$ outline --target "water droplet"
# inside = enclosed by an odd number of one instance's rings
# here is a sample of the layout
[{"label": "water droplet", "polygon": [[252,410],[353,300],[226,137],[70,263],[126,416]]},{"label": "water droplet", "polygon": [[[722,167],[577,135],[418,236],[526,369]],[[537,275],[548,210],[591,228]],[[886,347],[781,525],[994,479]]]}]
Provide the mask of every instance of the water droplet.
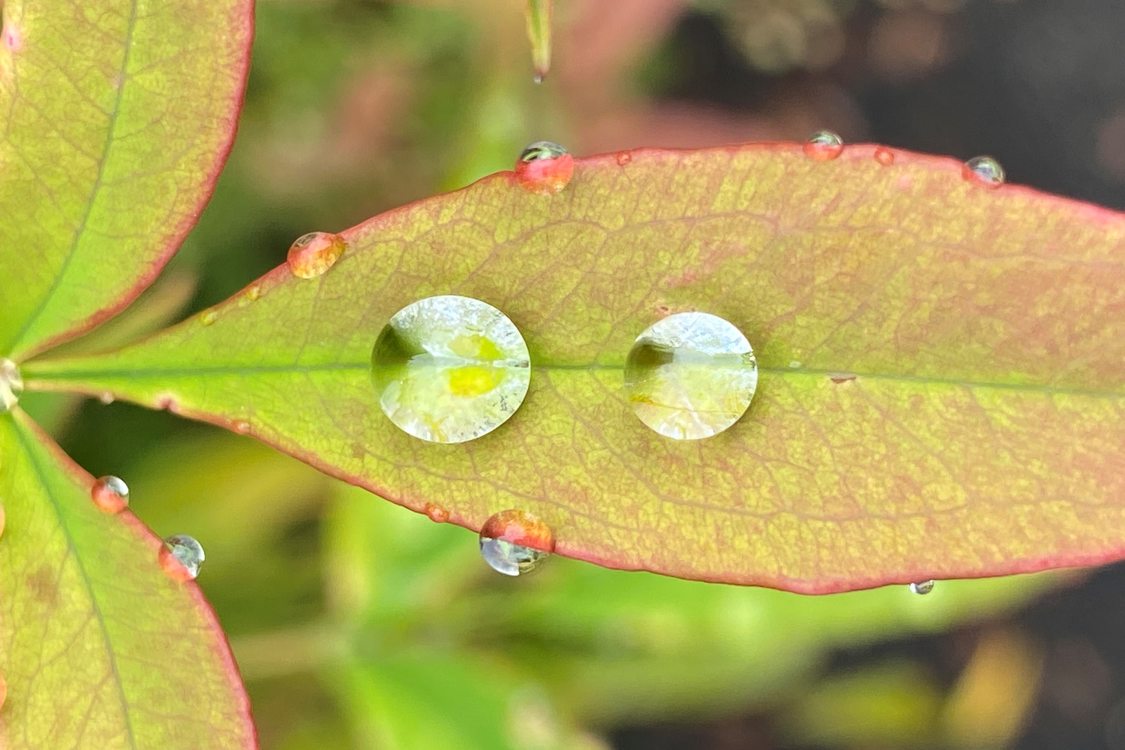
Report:
[{"label": "water droplet", "polygon": [[287,255],[287,264],[293,275],[305,279],[315,278],[323,274],[333,266],[345,251],[346,243],[340,235],[322,232],[311,232],[300,237],[292,243]]},{"label": "water droplet", "polygon": [[878,163],[884,166],[890,166],[894,164],[895,160],[895,154],[891,149],[880,146],[875,148],[873,156]]},{"label": "water droplet", "polygon": [[461,443],[489,433],[510,418],[524,401],[530,382],[530,364],[527,346],[515,324],[498,309],[479,300],[453,295],[430,297],[408,305],[394,315],[380,333],[372,352],[372,376],[381,409],[396,426],[414,437],[437,443]]},{"label": "water droplet", "polygon": [[178,581],[191,581],[197,578],[205,558],[205,553],[199,542],[189,535],[174,535],[165,539],[159,554],[159,561],[162,568],[169,576]]},{"label": "water droplet", "polygon": [[449,510],[441,506],[434,503],[427,503],[425,507],[425,513],[431,520],[437,523],[443,523],[447,522],[450,516]]},{"label": "water droplet", "polygon": [[811,158],[822,161],[834,160],[842,153],[844,146],[843,141],[839,135],[831,131],[821,130],[813,134],[803,146],[804,153]]},{"label": "water droplet", "polygon": [[129,488],[123,480],[116,476],[108,475],[97,479],[92,486],[91,496],[95,504],[102,510],[108,513],[119,513],[128,506],[129,496]]},{"label": "water droplet", "polygon": [[625,387],[635,412],[644,424],[663,436],[676,439],[699,439],[716,435],[733,425],[747,410],[756,389],[757,367],[751,346],[744,335],[734,325],[717,316],[700,312],[685,312],[671,315],[655,323],[638,336],[628,356],[625,367]]},{"label": "water droplet", "polygon": [[999,188],[1005,182],[1005,174],[1003,168],[994,158],[987,156],[978,156],[966,161],[962,169],[962,174],[965,179],[975,182],[991,189]]},{"label": "water droplet", "polygon": [[0,358],[0,413],[6,413],[16,406],[24,387],[22,377],[16,363],[9,359]]},{"label": "water droplet", "polygon": [[539,141],[529,145],[521,154],[515,166],[515,176],[520,185],[530,192],[540,194],[553,194],[562,191],[571,180],[574,168],[574,159],[562,145],[548,141]]},{"label": "water droplet", "polygon": [[250,424],[244,420],[235,420],[231,425],[232,429],[239,434],[248,434],[250,430]]},{"label": "water droplet", "polygon": [[207,310],[200,314],[200,321],[203,326],[210,326],[218,319],[218,313],[213,310]]},{"label": "water droplet", "polygon": [[912,593],[919,595],[925,595],[931,593],[935,586],[935,580],[927,580],[909,584],[909,588]]},{"label": "water droplet", "polygon": [[555,543],[553,531],[547,524],[530,514],[517,510],[506,510],[491,516],[480,529],[480,548],[482,556],[489,566],[498,572],[510,576],[518,576],[530,572],[554,550]]},{"label": "water droplet", "polygon": [[113,393],[109,391],[104,391],[99,395],[98,400],[103,404],[108,405],[114,403],[115,397]]}]

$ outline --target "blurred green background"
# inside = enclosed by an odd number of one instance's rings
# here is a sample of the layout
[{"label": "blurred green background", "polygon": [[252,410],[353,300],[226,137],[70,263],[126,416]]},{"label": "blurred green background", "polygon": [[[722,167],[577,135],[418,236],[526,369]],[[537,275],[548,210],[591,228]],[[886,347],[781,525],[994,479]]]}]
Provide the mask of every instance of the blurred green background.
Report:
[{"label": "blurred green background", "polygon": [[[200,583],[218,611],[243,670],[265,748],[528,748],[878,749],[883,748],[1125,748],[1125,570],[944,583],[922,598],[900,587],[818,598],[610,571],[555,558],[530,577],[505,580],[480,562],[474,537],[329,479],[250,440],[133,407],[30,394],[24,399],[87,470],[125,477],[137,512],[158,534],[192,533],[208,550]],[[1118,0],[841,1],[823,0],[556,0],[554,69],[544,85],[533,85],[521,0],[260,0],[253,68],[238,140],[209,209],[161,281],[124,316],[75,347],[101,347],[128,340],[228,296],[281,261],[292,239],[310,230],[339,230],[392,207],[510,167],[528,141],[553,138],[580,154],[647,145],[690,147],[751,140],[798,139],[827,126],[845,137],[964,157],[991,152],[1006,166],[1009,180],[1125,208],[1125,5]]]}]

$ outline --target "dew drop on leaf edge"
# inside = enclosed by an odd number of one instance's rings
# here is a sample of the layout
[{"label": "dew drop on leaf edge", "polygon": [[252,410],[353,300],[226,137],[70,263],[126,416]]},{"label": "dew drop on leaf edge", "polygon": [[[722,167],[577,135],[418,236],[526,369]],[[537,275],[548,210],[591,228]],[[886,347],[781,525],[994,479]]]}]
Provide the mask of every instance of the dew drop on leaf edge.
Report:
[{"label": "dew drop on leaf edge", "polygon": [[557,143],[549,141],[538,141],[526,147],[521,153],[515,165],[515,173],[517,181],[525,190],[538,194],[552,194],[560,192],[568,185],[573,175],[574,167],[574,160],[565,147]]},{"label": "dew drop on leaf edge", "polygon": [[311,279],[321,276],[331,268],[343,254],[346,248],[346,243],[340,235],[323,232],[310,232],[296,239],[289,248],[286,261],[291,272],[294,276],[304,279]]},{"label": "dew drop on leaf edge", "polygon": [[923,581],[910,583],[909,588],[911,592],[917,595],[925,595],[930,593],[934,590],[936,583],[934,580],[927,580]]},{"label": "dew drop on leaf edge", "polygon": [[195,580],[206,557],[203,548],[197,540],[190,536],[181,534],[167,537],[164,541],[159,554],[159,562],[165,573],[175,580],[182,581],[188,581]]},{"label": "dew drop on leaf edge", "polygon": [[526,574],[535,569],[554,549],[555,543],[553,531],[548,525],[531,514],[516,510],[505,510],[491,516],[481,528],[479,540],[480,551],[483,559],[496,572],[512,577]]},{"label": "dew drop on leaf edge", "polygon": [[129,490],[127,484],[119,477],[108,475],[97,478],[91,488],[91,497],[95,504],[102,510],[108,513],[117,513],[123,510],[128,506],[129,498]]},{"label": "dew drop on leaf edge", "polygon": [[750,343],[738,328],[723,318],[704,312],[685,312],[671,315],[656,322],[638,336],[627,357],[624,373],[627,397],[637,417],[648,427],[664,437],[680,440],[694,440],[714,436],[734,425],[748,409],[756,389],[758,375],[756,362]]},{"label": "dew drop on leaf edge", "polygon": [[821,130],[812,135],[803,146],[804,155],[819,161],[827,161],[835,159],[842,153],[844,146],[842,138],[833,131]]},{"label": "dew drop on leaf edge", "polygon": [[991,189],[999,188],[1005,181],[1005,173],[1000,163],[990,156],[978,156],[970,159],[965,162],[962,169],[962,174],[965,179],[975,182]]},{"label": "dew drop on leaf edge", "polygon": [[418,300],[395,313],[380,332],[371,352],[371,373],[376,399],[385,416],[403,432],[425,441],[439,443],[461,443],[490,433],[510,418],[524,402],[530,383],[530,356],[525,341],[515,324],[502,311],[480,300],[454,295],[443,295]]},{"label": "dew drop on leaf edge", "polygon": [[6,413],[17,405],[24,388],[22,377],[16,363],[6,358],[0,358],[0,413]]}]

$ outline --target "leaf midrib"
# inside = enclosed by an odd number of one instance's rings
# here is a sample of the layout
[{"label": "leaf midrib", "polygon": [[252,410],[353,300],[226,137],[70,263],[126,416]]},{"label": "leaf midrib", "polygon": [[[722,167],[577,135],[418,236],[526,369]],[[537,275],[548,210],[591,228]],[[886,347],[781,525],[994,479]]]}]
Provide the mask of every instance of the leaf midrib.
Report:
[{"label": "leaf midrib", "polygon": [[127,74],[132,53],[134,36],[137,23],[139,0],[132,0],[124,43],[124,47],[119,74],[121,82],[117,89],[108,123],[107,133],[98,164],[97,172],[86,203],[86,210],[75,230],[65,258],[60,268],[38,304],[32,311],[23,325],[12,339],[10,348],[13,353],[17,353],[26,348],[23,339],[31,327],[38,321],[53,298],[62,281],[66,277],[99,196],[111,150],[116,135],[124,93],[129,81]]},{"label": "leaf midrib", "polygon": [[[179,368],[60,370],[37,375],[31,362],[24,371],[25,387],[29,390],[57,391],[66,389],[49,387],[52,382],[85,381],[95,382],[119,378],[134,380],[215,375],[248,375],[264,373],[302,373],[370,371],[370,364],[365,361],[352,363],[331,363],[300,365],[287,364],[271,365],[221,365],[191,368]],[[1101,388],[1088,388],[994,381],[981,381],[835,369],[772,367],[759,366],[758,370],[773,377],[788,377],[795,376],[826,378],[841,377],[897,383],[1011,391],[1058,396],[1079,396],[1110,400],[1125,399],[1125,392]],[[623,372],[625,365],[589,364],[539,364],[532,362],[532,373],[543,372]]]},{"label": "leaf midrib", "polygon": [[36,474],[44,495],[49,501],[66,539],[69,550],[88,593],[90,604],[102,634],[108,660],[120,701],[130,748],[138,750],[130,712],[114,651],[110,646],[111,641],[106,622],[82,557],[79,553],[59,501],[55,498],[48,480],[48,474],[40,463],[35,451],[22,427],[18,423],[13,425],[13,429],[31,466]]}]

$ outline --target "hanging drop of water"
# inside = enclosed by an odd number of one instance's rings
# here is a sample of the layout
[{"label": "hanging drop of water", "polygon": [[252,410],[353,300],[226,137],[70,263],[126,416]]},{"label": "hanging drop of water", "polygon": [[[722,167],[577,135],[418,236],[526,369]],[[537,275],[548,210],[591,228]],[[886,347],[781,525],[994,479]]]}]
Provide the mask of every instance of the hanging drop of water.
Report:
[{"label": "hanging drop of water", "polygon": [[811,158],[821,161],[826,161],[835,159],[842,153],[844,146],[842,138],[834,132],[826,130],[821,130],[813,134],[803,146],[804,153]]},{"label": "hanging drop of water", "polygon": [[0,413],[6,413],[17,405],[24,388],[22,377],[17,365],[11,359],[0,358]]},{"label": "hanging drop of water", "polygon": [[909,588],[912,593],[919,595],[925,595],[931,593],[935,586],[935,580],[926,580],[924,581],[916,582],[909,584]]},{"label": "hanging drop of water", "polygon": [[975,182],[991,189],[999,188],[1005,182],[1005,173],[1002,167],[994,158],[987,156],[980,156],[969,159],[963,166],[962,173],[964,179]]},{"label": "hanging drop of water", "polygon": [[166,574],[178,581],[191,581],[197,578],[205,558],[205,553],[199,542],[189,535],[174,535],[165,539],[159,554],[159,562]]},{"label": "hanging drop of water", "polygon": [[479,544],[482,556],[487,564],[499,573],[510,576],[518,576],[528,573],[537,567],[554,549],[555,543],[553,531],[547,524],[530,514],[515,510],[506,510],[491,516],[481,528]]},{"label": "hanging drop of water", "polygon": [[551,141],[539,141],[529,145],[521,154],[515,166],[516,179],[522,187],[530,192],[540,194],[553,194],[562,191],[571,180],[574,169],[574,159],[564,147]]},{"label": "hanging drop of water", "polygon": [[91,490],[91,496],[95,504],[102,510],[109,513],[117,513],[123,510],[128,506],[129,498],[129,488],[123,480],[116,476],[108,475],[96,479]]},{"label": "hanging drop of water", "polygon": [[732,324],[717,316],[700,312],[686,312],[671,315],[655,323],[639,335],[627,357],[625,368],[625,389],[635,412],[642,422],[660,435],[675,439],[700,439],[718,434],[736,423],[749,407],[756,388],[757,367],[752,348],[744,335]]},{"label": "hanging drop of water", "polygon": [[522,404],[530,384],[530,359],[526,343],[514,323],[497,308],[476,299],[446,294],[414,302],[393,315],[375,342],[371,357],[372,378],[380,408],[395,425],[414,437],[437,443],[460,443],[485,435],[507,421]]},{"label": "hanging drop of water", "polygon": [[345,251],[346,244],[343,238],[336,234],[321,232],[311,232],[300,237],[292,243],[287,255],[287,265],[294,276],[305,279],[315,278],[323,274],[331,268]]}]

